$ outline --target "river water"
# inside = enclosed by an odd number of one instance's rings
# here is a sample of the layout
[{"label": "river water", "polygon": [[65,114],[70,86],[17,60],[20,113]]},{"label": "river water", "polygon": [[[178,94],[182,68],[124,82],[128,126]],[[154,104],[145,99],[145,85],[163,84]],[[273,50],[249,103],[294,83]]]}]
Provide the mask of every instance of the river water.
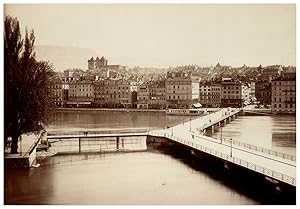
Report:
[{"label": "river water", "polygon": [[[180,158],[157,151],[144,151],[131,153],[113,153],[80,157],[80,155],[74,156],[79,159],[75,161],[72,155],[54,157],[60,164],[46,165],[28,170],[8,170],[5,176],[5,204],[12,204],[199,204],[206,205],[249,204],[266,204],[262,197],[257,198],[244,192],[242,188],[236,189],[219,179],[214,178],[209,174],[192,166],[188,159]],[[50,133],[57,134],[81,131],[99,132],[106,131],[126,131],[161,129],[189,119],[181,116],[168,116],[160,112],[129,112],[60,112],[56,113],[54,119],[47,129]],[[296,119],[292,116],[242,116],[222,128],[222,137],[226,137],[252,144],[266,147],[294,155],[296,151]],[[216,138],[220,137],[221,132],[219,131],[211,135]],[[272,205],[272,201],[266,203]],[[62,159],[67,159],[64,163]]]}]

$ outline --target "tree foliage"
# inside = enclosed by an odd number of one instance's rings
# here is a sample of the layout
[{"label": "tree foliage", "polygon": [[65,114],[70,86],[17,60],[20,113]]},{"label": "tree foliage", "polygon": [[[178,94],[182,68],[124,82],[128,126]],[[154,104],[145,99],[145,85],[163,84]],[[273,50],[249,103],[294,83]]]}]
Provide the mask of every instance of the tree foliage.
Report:
[{"label": "tree foliage", "polygon": [[11,136],[12,140],[11,152],[16,154],[18,145],[18,139],[22,134],[40,131],[49,118],[50,116],[51,104],[49,96],[49,88],[51,84],[51,79],[54,74],[52,67],[48,62],[38,61],[35,59],[34,46],[35,38],[33,30],[28,33],[27,28],[26,31],[25,38],[22,39],[18,20],[6,15],[4,27],[4,63],[5,85],[5,139]]}]

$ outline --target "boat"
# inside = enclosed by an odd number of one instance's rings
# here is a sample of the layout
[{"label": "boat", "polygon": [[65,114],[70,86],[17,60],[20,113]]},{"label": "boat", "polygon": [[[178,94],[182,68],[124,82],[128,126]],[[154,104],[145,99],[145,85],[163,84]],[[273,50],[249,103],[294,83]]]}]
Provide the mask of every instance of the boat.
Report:
[{"label": "boat", "polygon": [[168,109],[166,112],[167,115],[185,115],[192,116],[203,115],[205,113],[205,109]]}]

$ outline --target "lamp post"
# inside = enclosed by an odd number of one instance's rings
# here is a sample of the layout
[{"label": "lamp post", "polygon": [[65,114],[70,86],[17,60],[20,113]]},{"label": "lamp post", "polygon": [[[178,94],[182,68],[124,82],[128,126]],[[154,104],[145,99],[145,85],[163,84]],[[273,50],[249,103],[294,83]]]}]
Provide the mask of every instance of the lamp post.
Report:
[{"label": "lamp post", "polygon": [[230,149],[231,147],[230,152],[230,157],[232,157],[232,138],[230,138],[230,142],[231,146]]},{"label": "lamp post", "polygon": [[220,138],[221,141],[221,145],[222,143],[222,124],[220,128],[221,130],[221,140]]}]

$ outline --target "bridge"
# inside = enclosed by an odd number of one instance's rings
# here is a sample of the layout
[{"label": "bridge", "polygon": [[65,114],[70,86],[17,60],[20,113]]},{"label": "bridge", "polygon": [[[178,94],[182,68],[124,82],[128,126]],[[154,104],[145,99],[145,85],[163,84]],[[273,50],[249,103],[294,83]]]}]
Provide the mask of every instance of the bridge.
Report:
[{"label": "bridge", "polygon": [[[295,187],[296,185],[296,156],[249,144],[229,139],[223,139],[217,140],[213,138],[206,136],[205,133],[210,130],[212,132],[225,125],[236,118],[242,109],[226,108],[193,120],[165,129],[145,132],[135,133],[98,134],[88,135],[73,135],[51,136],[46,137],[53,147],[57,142],[59,147],[66,146],[73,147],[73,151],[77,152],[92,151],[100,151],[105,146],[110,146],[117,150],[124,148],[124,143],[131,143],[135,144],[142,143],[140,137],[144,137],[148,143],[153,143],[168,142],[180,144],[191,149],[191,151],[197,151],[214,157],[223,161],[225,167],[232,164],[264,176]],[[68,149],[60,149],[60,152],[68,152]]]}]

